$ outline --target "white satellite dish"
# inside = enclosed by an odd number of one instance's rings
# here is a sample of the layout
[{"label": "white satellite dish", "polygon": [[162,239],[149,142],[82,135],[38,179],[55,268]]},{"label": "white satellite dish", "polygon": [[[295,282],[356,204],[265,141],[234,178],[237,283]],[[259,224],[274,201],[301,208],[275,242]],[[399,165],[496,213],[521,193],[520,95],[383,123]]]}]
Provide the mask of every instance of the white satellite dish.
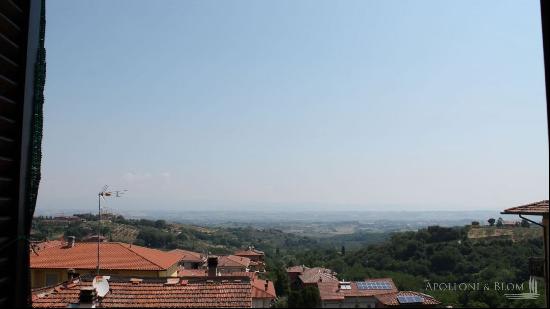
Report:
[{"label": "white satellite dish", "polygon": [[93,284],[92,284],[96,291],[98,297],[103,297],[108,293],[110,288],[107,279],[109,278],[105,276],[96,276],[93,280]]}]

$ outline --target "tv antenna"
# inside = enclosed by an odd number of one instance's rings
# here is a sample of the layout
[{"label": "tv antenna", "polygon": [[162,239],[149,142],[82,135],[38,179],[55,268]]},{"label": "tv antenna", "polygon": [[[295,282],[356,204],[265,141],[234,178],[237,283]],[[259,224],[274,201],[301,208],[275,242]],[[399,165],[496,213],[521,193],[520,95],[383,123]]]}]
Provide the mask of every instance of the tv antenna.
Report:
[{"label": "tv antenna", "polygon": [[101,200],[105,201],[105,197],[120,197],[128,191],[127,189],[119,190],[109,190],[109,185],[104,185],[98,195],[98,219],[97,242],[97,274],[99,277],[100,271],[100,253],[101,231]]}]

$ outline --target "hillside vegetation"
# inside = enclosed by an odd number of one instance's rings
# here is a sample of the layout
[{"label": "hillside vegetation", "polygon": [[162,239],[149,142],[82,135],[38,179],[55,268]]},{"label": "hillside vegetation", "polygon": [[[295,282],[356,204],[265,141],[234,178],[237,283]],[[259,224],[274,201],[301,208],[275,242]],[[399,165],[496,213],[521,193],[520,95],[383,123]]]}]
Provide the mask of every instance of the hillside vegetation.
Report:
[{"label": "hillside vegetation", "polygon": [[498,238],[509,239],[513,241],[517,241],[526,240],[534,238],[540,238],[542,234],[542,230],[538,228],[526,227],[499,227],[483,226],[485,227],[468,228],[468,238],[473,240],[475,239]]}]

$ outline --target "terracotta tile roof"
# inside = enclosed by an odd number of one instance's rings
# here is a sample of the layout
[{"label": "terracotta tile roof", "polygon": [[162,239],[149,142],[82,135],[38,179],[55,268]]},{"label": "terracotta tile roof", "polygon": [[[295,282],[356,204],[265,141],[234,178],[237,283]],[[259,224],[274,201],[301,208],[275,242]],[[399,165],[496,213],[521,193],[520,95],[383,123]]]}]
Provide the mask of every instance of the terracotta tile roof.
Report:
[{"label": "terracotta tile roof", "polygon": [[401,305],[398,300],[398,296],[420,296],[423,300],[422,304],[418,304],[416,305],[433,306],[441,304],[441,303],[431,296],[422,293],[410,291],[401,291],[397,292],[389,293],[385,294],[375,295],[375,298],[382,304],[386,306],[399,306]]},{"label": "terracotta tile roof", "polygon": [[235,276],[248,277],[251,279],[253,279],[257,278],[257,273],[255,272],[235,272],[231,273],[231,276]]},{"label": "terracotta tile roof", "polygon": [[[208,270],[204,269],[188,269],[180,268],[182,269],[178,269],[178,277],[187,278],[203,277],[207,277],[208,275]],[[253,279],[257,277],[257,273],[255,272],[233,272],[229,274],[223,274],[224,277],[249,277],[247,278]]]},{"label": "terracotta tile roof", "polygon": [[[104,242],[100,244],[100,264],[102,269],[149,270],[165,270],[169,268],[180,261],[182,254],[178,252],[168,252],[139,246],[116,242]],[[37,252],[30,252],[30,268],[44,268],[51,269],[60,268],[65,269],[69,268],[82,269],[96,269],[97,265],[97,243],[75,243],[74,247],[66,247],[62,246],[46,248]]]},{"label": "terracotta tile roof", "polygon": [[[213,280],[201,279],[185,280],[177,278],[148,278],[132,282],[130,278],[112,277],[108,280],[110,289],[108,293],[100,300],[99,307],[112,308],[142,308],[146,307],[153,308],[243,308],[252,306],[251,283],[247,278],[231,279],[220,277]],[[74,281],[60,285],[47,292],[33,293],[33,308],[66,307],[71,304],[78,303],[80,288],[92,286],[92,277],[83,277]]]},{"label": "terracotta tile roof", "polygon": [[332,270],[320,267],[310,268],[306,269],[299,275],[299,279],[306,284],[310,283],[327,282],[336,282],[340,281],[336,277],[336,275]]},{"label": "terracotta tile roof", "polygon": [[[273,282],[257,278],[257,272],[235,272],[230,274],[224,274],[223,277],[226,278],[238,278],[247,277],[252,283],[252,298],[265,298],[274,299],[277,297]],[[182,269],[178,271],[178,276],[185,279],[194,278],[204,278],[208,276],[207,270],[201,269]],[[266,282],[268,286],[266,291]]]},{"label": "terracotta tile roof", "polygon": [[218,262],[218,267],[244,267],[248,268],[250,265],[250,259],[245,257],[241,257],[233,255],[228,255],[226,256],[220,256]]},{"label": "terracotta tile roof", "polygon": [[[264,298],[273,299],[277,298],[273,282],[271,281],[255,278],[252,281],[252,298]],[[267,289],[266,287],[267,284]]]},{"label": "terracotta tile roof", "polygon": [[264,252],[253,248],[249,248],[245,250],[236,251],[234,254],[234,255],[239,256],[264,256],[265,254]]},{"label": "terracotta tile roof", "polygon": [[186,269],[180,268],[182,269],[178,269],[178,277],[186,277],[184,278],[193,277],[207,277],[208,275],[208,271],[205,269]]},{"label": "terracotta tile roof", "polygon": [[505,214],[514,214],[537,215],[548,215],[549,213],[549,200],[545,200],[533,203],[532,203],[511,208],[506,209],[502,212],[500,213]]},{"label": "terracotta tile roof", "polygon": [[183,255],[182,261],[185,262],[193,262],[198,263],[206,261],[206,258],[200,253],[195,252],[186,250],[179,249],[175,249],[168,252],[175,253],[179,253]]},{"label": "terracotta tile roof", "polygon": [[350,289],[340,289],[340,282],[336,281],[319,282],[318,285],[321,300],[343,300],[347,297],[371,297],[375,295],[391,293],[396,293],[398,291],[392,279],[390,278],[377,278],[373,279],[369,278],[364,280],[367,281],[386,282],[390,283],[391,289],[372,289],[362,290],[358,289],[356,282],[349,282]]}]

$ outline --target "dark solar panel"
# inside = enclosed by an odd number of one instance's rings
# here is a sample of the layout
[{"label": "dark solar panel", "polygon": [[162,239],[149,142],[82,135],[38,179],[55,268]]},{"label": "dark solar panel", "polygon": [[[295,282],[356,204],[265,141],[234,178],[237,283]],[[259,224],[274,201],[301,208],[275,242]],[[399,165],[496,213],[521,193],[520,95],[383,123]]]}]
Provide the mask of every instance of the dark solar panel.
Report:
[{"label": "dark solar panel", "polygon": [[397,296],[398,302],[401,304],[408,304],[417,303],[421,303],[423,302],[423,298],[419,296]]},{"label": "dark solar panel", "polygon": [[392,289],[392,285],[387,281],[365,281],[361,282],[356,282],[357,288],[360,290],[377,290]]}]

